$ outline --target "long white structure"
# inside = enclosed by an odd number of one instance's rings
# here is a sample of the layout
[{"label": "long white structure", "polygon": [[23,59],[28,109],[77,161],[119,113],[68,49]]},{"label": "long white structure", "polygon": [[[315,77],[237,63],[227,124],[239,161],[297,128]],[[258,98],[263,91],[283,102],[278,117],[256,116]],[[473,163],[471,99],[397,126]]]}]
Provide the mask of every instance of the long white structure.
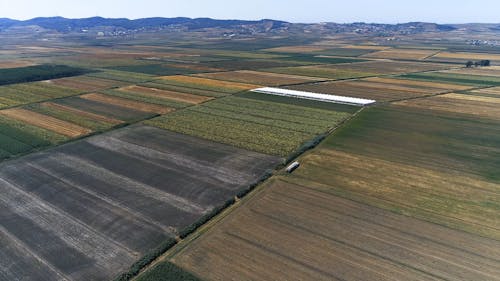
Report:
[{"label": "long white structure", "polygon": [[284,96],[298,98],[320,101],[327,102],[346,104],[353,105],[358,105],[363,106],[375,103],[376,101],[374,100],[358,98],[342,96],[325,94],[316,93],[301,91],[285,89],[277,88],[265,87],[251,90],[253,92],[265,94]]}]

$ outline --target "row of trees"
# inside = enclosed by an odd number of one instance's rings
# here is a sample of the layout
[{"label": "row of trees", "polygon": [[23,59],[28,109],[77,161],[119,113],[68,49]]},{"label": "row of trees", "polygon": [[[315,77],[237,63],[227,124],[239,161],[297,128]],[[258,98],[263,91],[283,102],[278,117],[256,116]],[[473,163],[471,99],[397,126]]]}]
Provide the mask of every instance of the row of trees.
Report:
[{"label": "row of trees", "polygon": [[473,67],[471,66],[478,67],[490,66],[491,64],[490,60],[483,60],[479,61],[475,61],[477,62],[469,61],[466,64],[467,69]]}]

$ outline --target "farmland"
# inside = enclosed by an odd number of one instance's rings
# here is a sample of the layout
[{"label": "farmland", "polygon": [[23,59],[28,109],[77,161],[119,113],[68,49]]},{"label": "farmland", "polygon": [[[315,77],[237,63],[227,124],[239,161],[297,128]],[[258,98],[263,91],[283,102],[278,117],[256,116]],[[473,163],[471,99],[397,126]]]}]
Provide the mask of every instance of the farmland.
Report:
[{"label": "farmland", "polygon": [[109,80],[96,78],[92,78],[87,76],[75,76],[77,77],[66,78],[51,80],[50,83],[60,86],[75,89],[86,91],[96,91],[114,87],[124,85],[124,83],[119,81]]},{"label": "farmland", "polygon": [[[156,26],[165,19],[113,20],[113,26],[92,25],[108,20],[97,17],[77,23],[56,23],[57,33],[45,24],[64,18],[42,18],[34,25],[7,27],[0,18],[0,226],[0,281],[79,280],[150,281],[211,280],[500,280],[500,173],[500,80],[498,30],[495,25],[454,26],[413,23],[393,25],[357,23],[347,24],[295,24],[269,20],[244,22],[178,18]],[[274,94],[290,94],[289,89],[325,94],[320,102],[317,95],[279,96],[253,90],[272,86]],[[490,60],[492,65],[464,67],[466,61]],[[357,98],[374,100],[354,106],[340,103]]]},{"label": "farmland", "polygon": [[60,99],[54,102],[55,104],[77,109],[94,114],[100,115],[109,118],[120,120],[127,122],[131,122],[135,121],[149,118],[157,114],[148,112],[135,109],[127,108],[120,106],[108,103],[97,101],[92,100],[79,97],[70,97],[68,98]]},{"label": "farmland", "polygon": [[467,61],[472,60],[489,60],[500,61],[500,55],[498,54],[492,54],[465,52],[441,52],[428,59],[435,61],[446,61],[464,63]]},{"label": "farmland", "polygon": [[466,73],[456,74],[458,73],[440,72],[430,72],[428,73],[421,73],[407,74],[400,76],[404,78],[420,80],[436,82],[453,83],[466,85],[479,86],[500,86],[500,77],[493,76],[489,76],[471,75]]},{"label": "farmland", "polygon": [[16,68],[10,68],[0,69],[0,85],[4,85],[17,83],[38,81],[51,79],[56,78],[81,75],[89,72],[89,70],[61,65],[37,65],[35,66],[28,66]]},{"label": "farmland", "polygon": [[342,198],[318,188],[294,184],[281,180],[274,180],[248,201],[226,217],[211,229],[170,258],[173,263],[206,280],[369,280],[432,280],[436,279],[497,280],[499,267],[493,266],[499,255],[499,241],[476,237],[451,229],[399,215]]},{"label": "farmland", "polygon": [[122,98],[110,96],[108,95],[91,93],[93,94],[89,94],[81,95],[80,98],[92,101],[119,106],[125,108],[129,108],[129,109],[160,114],[165,114],[172,111],[174,109],[154,104],[140,102]]},{"label": "farmland", "polygon": [[439,51],[437,50],[415,49],[387,49],[389,50],[384,50],[364,55],[361,57],[372,58],[380,58],[400,60],[422,60],[435,54]]},{"label": "farmland", "polygon": [[[74,280],[108,280],[125,270],[136,260],[162,242],[173,237],[215,207],[222,204],[249,185],[277,162],[277,158],[144,126],[139,126],[116,131],[110,134],[98,136],[27,157],[0,166],[0,177],[2,193],[0,222],[2,226],[2,255],[16,258],[0,259],[2,281],[21,277],[33,280],[47,275]],[[24,267],[22,272],[15,270],[19,266]],[[216,169],[211,163],[217,163]]]},{"label": "farmland", "polygon": [[3,159],[18,155],[40,148],[52,145],[64,141],[66,137],[41,128],[30,125],[4,116],[0,116],[0,158]]},{"label": "farmland", "polygon": [[[363,280],[367,279],[412,280],[498,280],[499,237],[497,209],[500,198],[497,193],[499,180],[498,175],[498,120],[490,119],[491,115],[478,116],[461,112],[439,111],[425,105],[415,108],[413,104],[440,98],[432,97],[399,102],[395,105],[365,109],[350,123],[333,134],[317,148],[299,159],[301,166],[291,175],[274,177],[246,201],[217,220],[197,237],[167,255],[165,264],[172,263],[205,280],[243,279],[248,280]],[[487,111],[489,102],[484,102],[483,111]],[[451,108],[465,108],[465,104]]]},{"label": "farmland", "polygon": [[223,72],[215,73],[211,73],[196,75],[198,76],[207,78],[223,80],[237,82],[260,85],[273,86],[285,85],[290,84],[296,84],[309,82],[320,81],[324,79],[318,78],[308,77],[302,76],[273,73],[266,72],[248,71],[243,70],[241,71]]},{"label": "farmland", "polygon": [[343,70],[327,66],[300,66],[302,67],[273,68],[265,69],[262,71],[293,75],[313,77],[320,78],[324,78],[334,80],[373,76],[377,75],[375,73],[367,72],[363,70],[355,71],[347,70]]},{"label": "farmland", "polygon": [[162,76],[161,79],[162,83],[175,86],[186,87],[217,92],[217,91],[225,93],[234,93],[256,88],[260,86],[249,84],[223,81],[198,77],[186,76]]},{"label": "farmland", "polygon": [[[348,113],[331,111],[304,106],[290,105],[236,97],[228,97],[205,103],[201,106],[189,108],[148,121],[147,124],[174,131],[232,145],[251,150],[286,157],[302,144],[320,134],[324,133],[350,115]],[[295,112],[291,116],[290,112]]]},{"label": "farmland", "polygon": [[380,102],[393,101],[398,100],[425,96],[447,92],[454,89],[459,90],[466,90],[472,88],[461,85],[430,83],[408,80],[385,78],[369,78],[353,81],[349,81],[329,82],[291,86],[287,88],[295,90],[299,90],[312,92],[355,97],[373,99]]},{"label": "farmland", "polygon": [[191,94],[164,90],[156,88],[150,88],[139,86],[130,86],[119,89],[122,91],[141,94],[149,97],[156,98],[162,98],[179,102],[183,103],[194,104],[198,104],[213,99],[213,97],[208,97],[199,95],[195,95]]},{"label": "farmland", "polygon": [[[498,239],[496,226],[499,222],[494,210],[498,199],[494,192],[498,185],[498,142],[497,137],[498,119],[480,118],[474,115],[460,112],[448,112],[412,107],[413,102],[419,104],[421,100],[413,100],[400,105],[383,108],[374,108],[362,113],[351,125],[339,131],[326,141],[323,146],[326,150],[306,156],[304,160],[310,164],[310,168],[304,167],[296,176],[329,185],[335,190],[345,196],[410,216],[488,237]],[[342,174],[345,178],[347,170],[355,171],[356,183],[336,176]],[[321,167],[317,165],[323,161],[331,165]],[[366,168],[366,178],[362,181],[361,174]],[[332,173],[328,171],[341,169],[342,173]],[[411,176],[411,185],[403,184]],[[331,155],[331,161],[326,160]]]},{"label": "farmland", "polygon": [[0,111],[0,115],[15,119],[22,122],[49,130],[68,137],[78,137],[92,132],[88,129],[50,116],[43,115],[36,112],[24,109],[17,108],[15,109],[9,109]]},{"label": "farmland", "polygon": [[385,74],[396,74],[416,72],[422,72],[427,71],[448,69],[453,67],[453,65],[441,64],[434,63],[414,62],[395,61],[385,60],[381,60],[377,61],[371,61],[337,65],[328,67],[344,71],[362,71],[371,73],[375,73],[380,75]]},{"label": "farmland", "polygon": [[57,86],[50,83],[40,82],[35,82],[33,83],[28,83],[16,84],[5,86],[0,86],[0,107],[4,108],[26,104],[63,97],[75,95],[81,92],[75,89]]}]

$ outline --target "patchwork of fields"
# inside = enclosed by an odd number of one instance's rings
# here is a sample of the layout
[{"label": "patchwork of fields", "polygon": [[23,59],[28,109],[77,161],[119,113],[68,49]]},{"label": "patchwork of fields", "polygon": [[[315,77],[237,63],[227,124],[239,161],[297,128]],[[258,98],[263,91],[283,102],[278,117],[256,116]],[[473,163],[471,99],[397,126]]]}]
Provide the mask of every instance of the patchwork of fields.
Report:
[{"label": "patchwork of fields", "polygon": [[498,241],[473,236],[469,234],[406,217],[339,197],[320,188],[299,185],[276,179],[265,185],[263,190],[226,217],[213,228],[185,247],[170,260],[176,265],[208,280],[443,280],[498,280],[500,270],[495,265],[500,256]]},{"label": "patchwork of fields", "polygon": [[347,96],[361,98],[373,99],[379,102],[393,101],[421,97],[449,92],[455,90],[467,90],[473,88],[469,86],[439,83],[425,82],[410,80],[387,78],[380,78],[376,77],[367,79],[333,82],[329,82],[310,84],[306,84],[287,87],[289,89],[337,95]]},{"label": "patchwork of fields", "polygon": [[[152,261],[154,265],[136,278],[140,281],[189,280],[386,280],[500,280],[500,196],[500,70],[498,66],[464,68],[464,61],[488,59],[497,64],[499,54],[439,43],[388,42],[386,47],[369,38],[333,37],[318,41],[305,38],[200,41],[192,38],[159,39],[153,43],[138,37],[122,45],[98,39],[75,47],[4,46],[0,53],[0,156],[0,238],[0,280],[130,280]],[[265,86],[377,100],[367,108],[257,93],[250,91]],[[290,175],[275,169],[297,159],[301,166]]]},{"label": "patchwork of fields", "polygon": [[48,280],[55,277],[68,280],[108,280],[129,267],[133,262],[165,240],[173,237],[207,213],[246,188],[279,162],[278,158],[144,126],[134,126],[66,145],[42,153],[38,153],[0,165],[0,185],[2,196],[0,200],[1,249],[0,270],[0,280]]},{"label": "patchwork of fields", "polygon": [[231,144],[238,147],[284,157],[288,156],[302,145],[316,136],[324,133],[348,117],[348,113],[282,103],[237,97],[226,97],[205,103],[201,106],[193,107],[147,121],[146,124],[223,143]]}]

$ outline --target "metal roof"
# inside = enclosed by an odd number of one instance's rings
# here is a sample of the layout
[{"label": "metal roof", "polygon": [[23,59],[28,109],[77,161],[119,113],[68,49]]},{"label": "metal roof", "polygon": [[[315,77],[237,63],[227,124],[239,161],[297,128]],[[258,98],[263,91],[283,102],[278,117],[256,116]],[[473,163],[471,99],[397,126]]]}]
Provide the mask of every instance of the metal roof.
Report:
[{"label": "metal roof", "polygon": [[251,90],[251,91],[259,93],[284,96],[299,98],[321,101],[327,102],[347,104],[356,105],[367,105],[377,102],[374,100],[366,99],[335,95],[324,94],[293,90],[277,88],[265,87]]}]

